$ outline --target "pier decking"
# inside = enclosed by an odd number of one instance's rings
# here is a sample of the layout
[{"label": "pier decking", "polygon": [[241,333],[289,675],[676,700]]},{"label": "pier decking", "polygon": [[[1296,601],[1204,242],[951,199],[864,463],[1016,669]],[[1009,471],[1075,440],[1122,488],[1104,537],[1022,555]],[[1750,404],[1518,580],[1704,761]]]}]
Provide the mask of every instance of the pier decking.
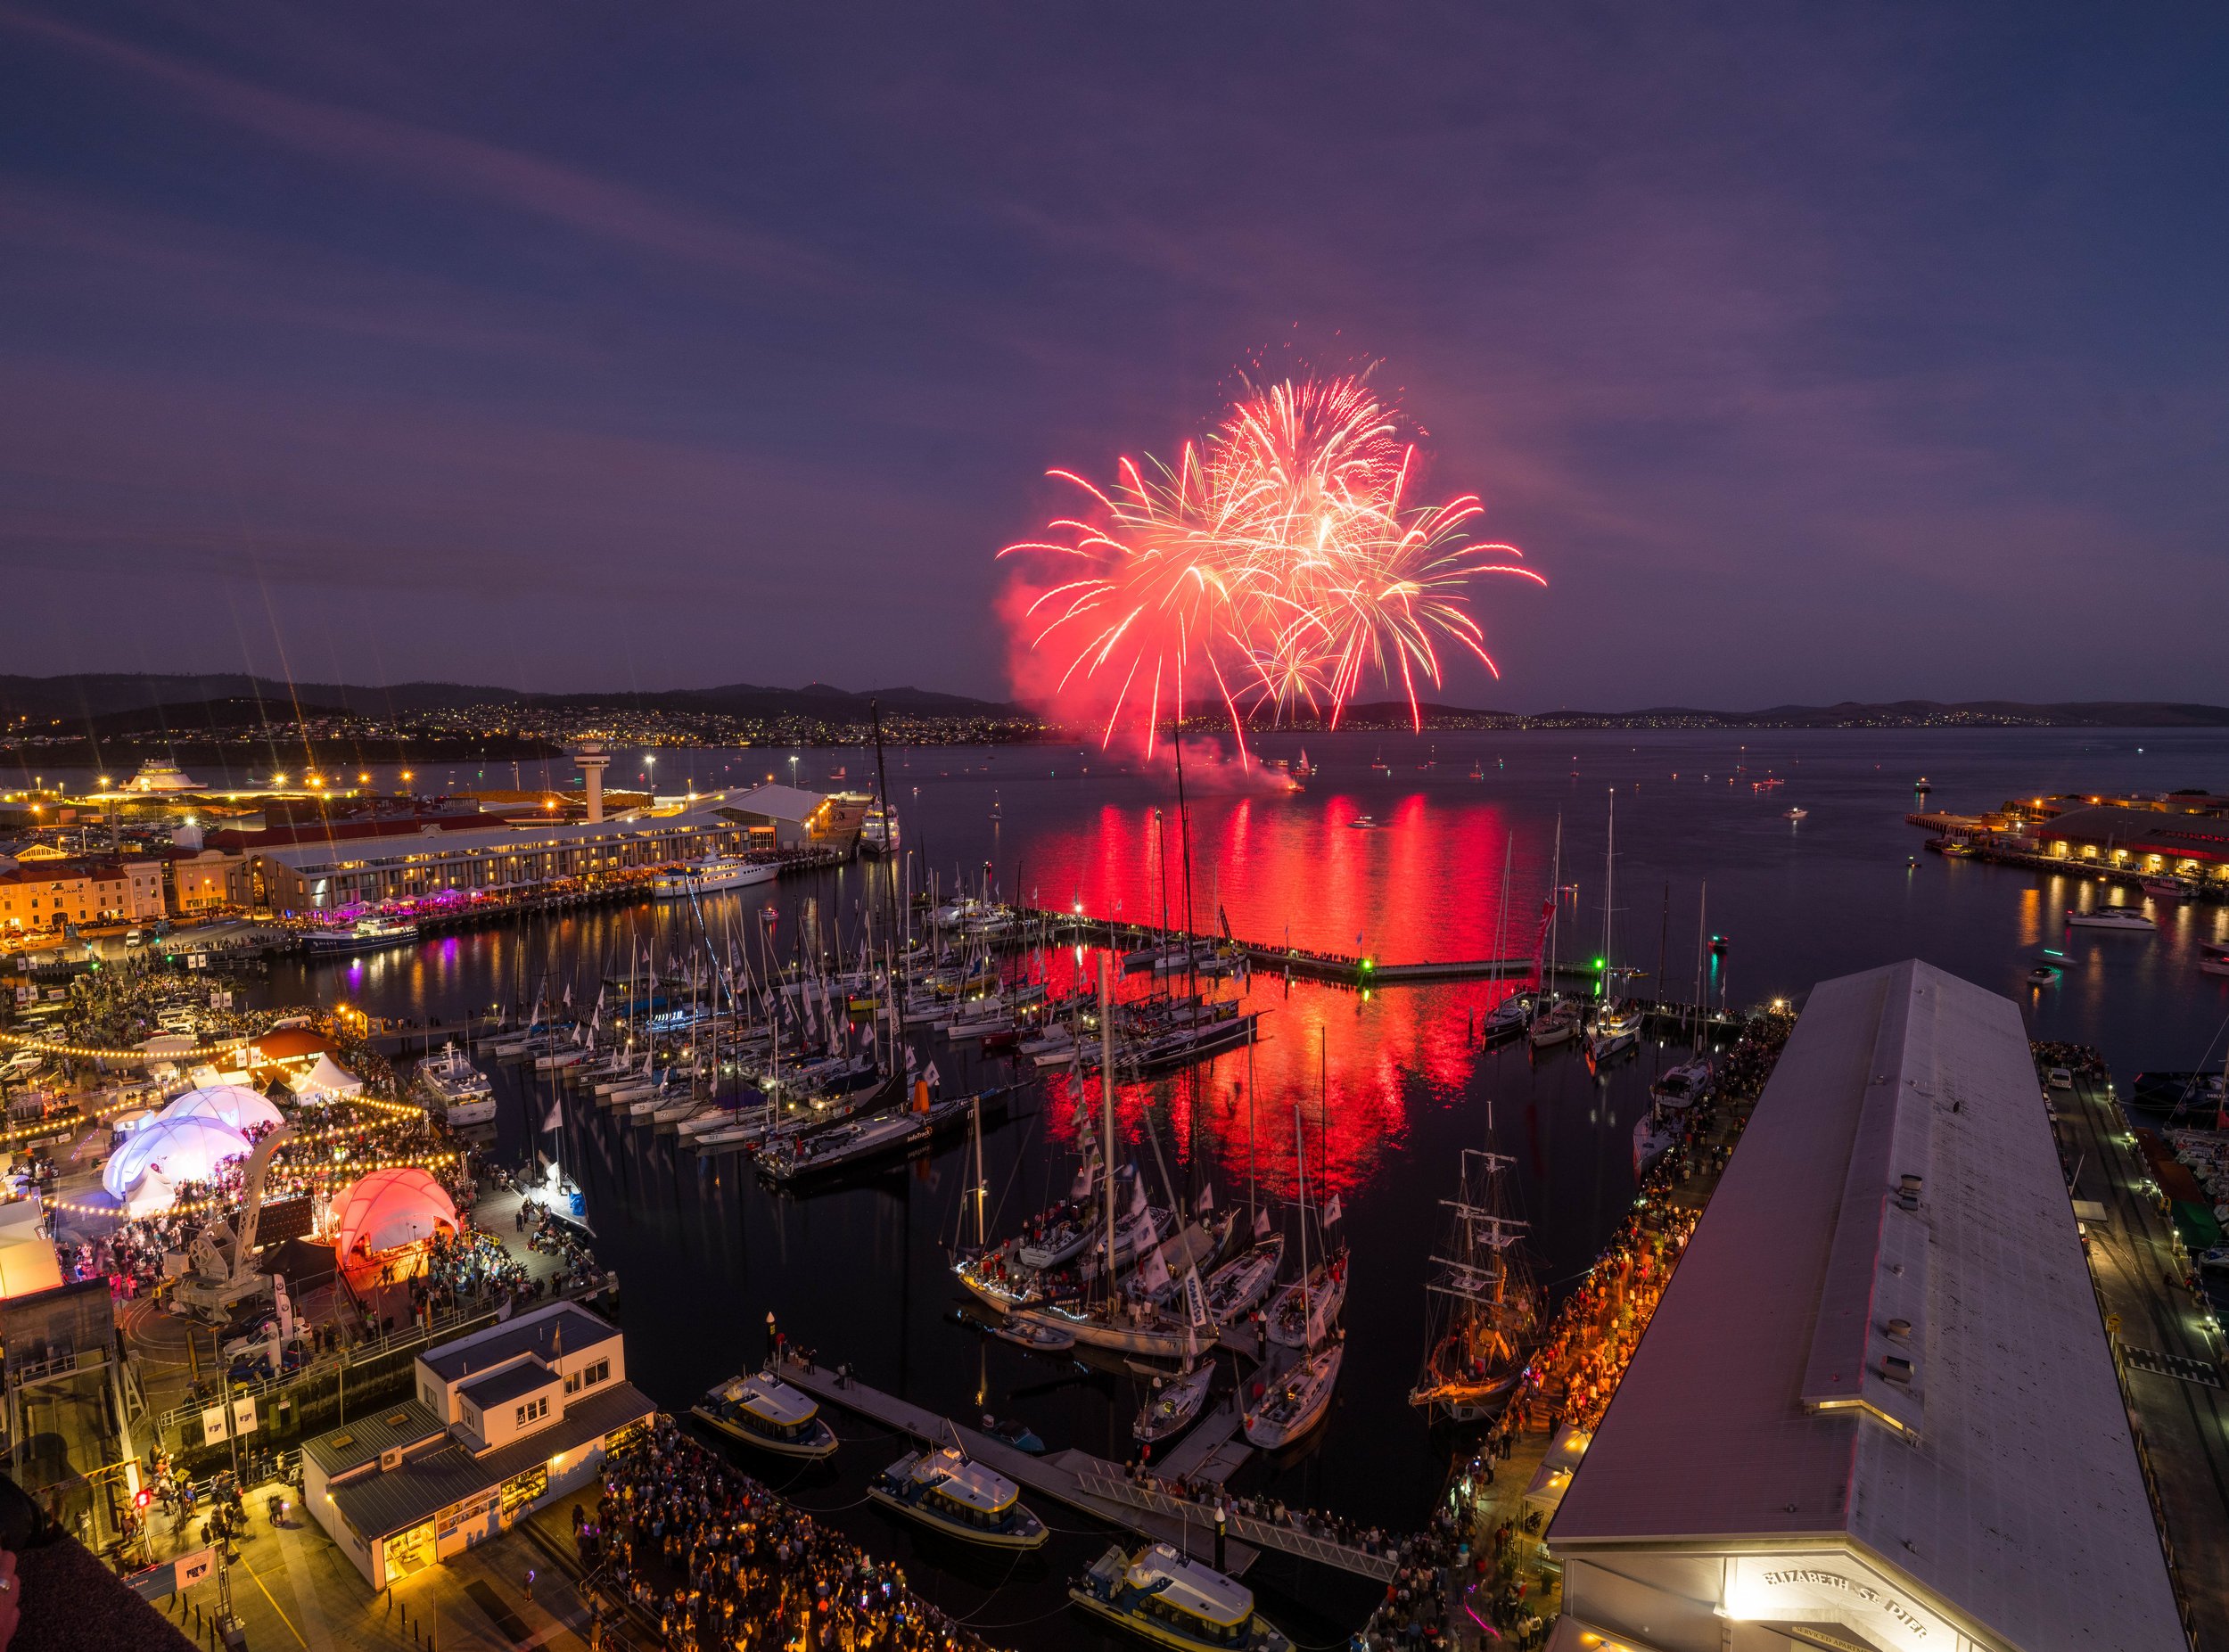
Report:
[{"label": "pier decking", "polygon": [[[1123,1467],[1074,1449],[1034,1457],[923,1408],[815,1365],[792,1361],[780,1367],[780,1377],[828,1403],[929,1442],[948,1442],[956,1435],[966,1454],[1017,1484],[1096,1518],[1212,1559],[1214,1550],[1214,1508],[1133,1482]],[[1395,1560],[1318,1537],[1291,1526],[1227,1512],[1224,1571],[1242,1575],[1261,1549],[1272,1549],[1382,1582],[1394,1574]],[[1234,1398],[1202,1419],[1159,1473],[1179,1478],[1187,1449],[1197,1450],[1194,1473],[1209,1467],[1232,1445],[1239,1426]]]}]

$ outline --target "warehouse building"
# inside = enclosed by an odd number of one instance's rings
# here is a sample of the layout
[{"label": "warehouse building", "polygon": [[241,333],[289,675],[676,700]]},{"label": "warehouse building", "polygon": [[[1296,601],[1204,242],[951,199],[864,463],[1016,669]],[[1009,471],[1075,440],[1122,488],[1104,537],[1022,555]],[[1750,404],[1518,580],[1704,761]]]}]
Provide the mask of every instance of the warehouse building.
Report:
[{"label": "warehouse building", "polygon": [[1550,1646],[1559,1652],[2027,1652],[2077,1646],[2179,1652],[2186,1644],[2023,1025],[2015,1004],[1926,965],[1907,961],[1816,988],[1546,1535],[1564,1574],[1565,1606]]}]

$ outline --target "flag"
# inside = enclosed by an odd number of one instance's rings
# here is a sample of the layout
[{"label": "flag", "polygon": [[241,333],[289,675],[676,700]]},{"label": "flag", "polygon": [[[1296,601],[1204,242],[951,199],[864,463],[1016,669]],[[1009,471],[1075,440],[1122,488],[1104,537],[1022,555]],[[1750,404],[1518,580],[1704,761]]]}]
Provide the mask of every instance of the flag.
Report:
[{"label": "flag", "polygon": [[563,996],[563,1003],[565,1007],[570,1008],[572,1002],[572,985],[569,981],[565,985]]},{"label": "flag", "polygon": [[933,1057],[927,1066],[924,1076],[934,1095],[941,1089],[941,1076]]},{"label": "flag", "polygon": [[555,1131],[560,1129],[563,1122],[560,1104],[554,1099],[541,1128],[544,1132]]},{"label": "flag", "polygon": [[1254,1235],[1257,1239],[1267,1238],[1273,1229],[1269,1212],[1266,1208],[1261,1208],[1256,1211],[1254,1225]]},{"label": "flag", "polygon": [[1170,1283],[1170,1274],[1165,1260],[1157,1245],[1147,1252],[1140,1267],[1140,1276],[1148,1292],[1158,1293],[1165,1289]]},{"label": "flag", "polygon": [[1341,1220],[1342,1211],[1341,1203],[1337,1195],[1334,1193],[1328,1199],[1323,1208],[1322,1221],[1327,1226]]},{"label": "flag", "polygon": [[916,1049],[909,1043],[905,1048],[905,1064],[909,1074],[917,1067],[918,1059]]},{"label": "flag", "polygon": [[1207,1326],[1211,1318],[1197,1270],[1189,1270],[1184,1278],[1184,1293],[1189,1328]]},{"label": "flag", "polygon": [[1198,1197],[1196,1207],[1197,1213],[1204,1215],[1213,1207],[1213,1194],[1212,1183],[1203,1187]]}]

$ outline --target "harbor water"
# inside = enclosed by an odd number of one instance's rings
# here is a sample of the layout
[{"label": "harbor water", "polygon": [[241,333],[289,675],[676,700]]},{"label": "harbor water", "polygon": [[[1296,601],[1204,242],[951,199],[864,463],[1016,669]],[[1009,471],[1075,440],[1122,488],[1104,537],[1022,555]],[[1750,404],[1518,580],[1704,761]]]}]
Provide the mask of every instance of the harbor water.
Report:
[{"label": "harbor water", "polygon": [[[1725,938],[1702,968],[1705,997],[1736,1008],[1802,996],[1814,982],[1915,955],[2014,998],[2037,1036],[2098,1044],[2118,1073],[2219,1063],[2229,982],[2197,971],[2198,943],[2229,936],[2229,906],[2151,900],[2158,933],[2134,936],[2065,927],[2069,908],[2146,899],[2134,890],[1927,854],[1904,818],[1926,775],[1928,808],[1967,810],[2063,790],[2229,789],[2229,736],[2157,730],[1351,735],[1269,737],[1267,755],[1316,765],[1303,791],[1189,744],[1180,818],[1172,766],[1078,746],[893,749],[887,764],[907,852],[706,900],[701,924],[686,901],[588,910],[342,960],[281,965],[268,983],[274,1002],[346,1001],[372,1015],[439,1019],[570,993],[580,1011],[646,950],[668,960],[714,936],[759,936],[785,959],[828,939],[846,951],[894,878],[1140,923],[1182,922],[1188,899],[1194,929],[1389,962],[1532,954],[1562,832],[1556,949],[1564,961],[1627,970],[1634,994],[1682,1002],[1697,995],[1698,932]],[[1404,1401],[1425,1349],[1422,1282],[1464,1147],[1493,1146],[1516,1158],[1512,1194],[1550,1294],[1578,1279],[1633,1200],[1632,1135],[1654,1073],[1685,1056],[1650,1039],[1595,1075],[1575,1048],[1480,1050],[1471,1031],[1510,983],[1480,980],[1373,990],[1312,984],[1257,969],[1243,994],[1263,1014],[1259,1045],[1120,1096],[1120,1132],[1150,1179],[1211,1179],[1219,1203],[1267,1202],[1289,1230],[1297,1180],[1338,1196],[1352,1266],[1345,1372],[1328,1424],[1289,1457],[1250,1461],[1233,1486],[1405,1531],[1427,1515],[1458,1438],[1432,1429]],[[958,1321],[950,1252],[973,1232],[964,1135],[908,1163],[795,1196],[770,1193],[739,1159],[708,1160],[572,1099],[562,1129],[544,1134],[554,1083],[501,1067],[500,1152],[553,1151],[581,1184],[600,1258],[621,1273],[630,1377],[672,1411],[762,1356],[770,1311],[791,1342],[945,1415],[1020,1419],[1049,1443],[1125,1460],[1139,1380],[989,1343]],[[1059,1534],[1038,1557],[976,1556],[915,1533],[860,1501],[866,1478],[907,1444],[839,1415],[845,1446],[829,1468],[746,1466],[873,1545],[996,1642],[1042,1647],[1101,1644],[1061,1603],[1067,1578],[1105,1547],[1079,1514],[1040,1507]],[[994,1238],[1062,1191],[1075,1166],[1070,1082],[922,1035],[947,1092],[1016,1082],[1009,1117],[985,1130],[988,1225]],[[872,785],[872,753],[660,752],[658,790],[778,778],[832,789]],[[1254,1579],[1271,1613],[1301,1641],[1325,1644],[1360,1620],[1378,1587],[1265,1557]],[[511,785],[509,764],[418,777],[418,788]],[[1065,947],[1050,958],[1057,990],[1094,962]],[[1614,791],[1616,857],[1606,930],[1604,846]],[[2027,984],[2045,948],[2063,955],[2056,985]],[[615,787],[648,768],[633,753],[613,766]]]}]

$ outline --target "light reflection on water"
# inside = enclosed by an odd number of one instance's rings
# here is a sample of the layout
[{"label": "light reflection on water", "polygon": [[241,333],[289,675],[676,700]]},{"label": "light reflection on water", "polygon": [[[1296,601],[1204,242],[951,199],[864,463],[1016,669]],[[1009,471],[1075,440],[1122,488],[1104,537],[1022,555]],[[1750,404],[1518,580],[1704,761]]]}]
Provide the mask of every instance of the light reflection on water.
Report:
[{"label": "light reflection on water", "polygon": [[[2015,999],[2038,1036],[2099,1042],[2118,1072],[2194,1065],[2229,1011],[2229,982],[2196,972],[2197,943],[2229,933],[2229,909],[2154,901],[2154,938],[2066,929],[2066,910],[2140,893],[1921,853],[1909,782],[1929,773],[1934,808],[1979,809],[2036,790],[2203,785],[2220,779],[2229,738],[2111,732],[1988,731],[1925,734],[1323,736],[1264,741],[1273,756],[1305,747],[1327,771],[1297,795],[1224,786],[1225,777],[1189,774],[1195,927],[1390,960],[1529,954],[1562,816],[1565,958],[1601,951],[1604,811],[1616,786],[1618,859],[1610,954],[1673,999],[1692,994],[1701,884],[1708,881],[1708,928],[1731,941],[1719,982],[1735,1005],[1802,994],[1813,982],[1915,954]],[[1518,1193],[1550,1278],[1579,1275],[1631,1200],[1630,1139],[1652,1073],[1681,1054],[1650,1048],[1597,1081],[1573,1053],[1476,1052],[1465,1032],[1496,996],[1486,982],[1359,994],[1258,973],[1244,996],[1265,1015],[1254,1053],[1120,1095],[1121,1130],[1139,1154],[1149,1115],[1176,1176],[1210,1166],[1221,1200],[1292,1196],[1297,1099],[1312,1180],[1339,1190],[1356,1259],[1346,1370],[1332,1422],[1295,1463],[1248,1480],[1396,1525],[1415,1522],[1446,1459],[1402,1400],[1421,1353],[1420,1282],[1460,1147],[1493,1141],[1519,1160]],[[959,1226],[965,1144],[860,1184],[800,1200],[772,1198],[732,1163],[715,1167],[600,1121],[569,1129],[563,1150],[583,1176],[604,1250],[626,1278],[631,1370],[670,1407],[757,1357],[769,1306],[798,1338],[933,1407],[1022,1415],[1050,1442],[1122,1454],[1136,1381],[1061,1372],[952,1327],[945,1249]],[[915,884],[991,882],[1001,894],[1149,923],[1184,906],[1172,778],[1065,747],[891,753]],[[452,1015],[496,1002],[593,1001],[599,976],[694,945],[687,913],[670,905],[586,912],[277,976],[278,997],[343,993],[372,1015]],[[996,1226],[1044,1204],[1067,1181],[1074,1127],[1064,1078],[1056,1074],[1032,1113],[991,1132],[984,1151]],[[866,864],[781,884],[773,946],[791,957],[818,931],[851,933],[890,871]],[[834,1516],[966,1601],[995,1583],[867,1514]],[[999,1595],[999,1621],[1057,1606],[1059,1576],[1097,1544],[1069,1539],[1043,1575]],[[530,1075],[504,1072],[503,1143],[515,1153],[547,1105]],[[763,889],[708,903],[715,933],[748,932]],[[788,778],[785,753],[695,758],[701,783],[727,763]],[[872,767],[854,752],[804,754],[802,784],[844,762],[856,785]],[[949,1085],[1009,1075],[938,1046]],[[2041,947],[2066,953],[2062,981],[2037,990],[2024,981]],[[882,1442],[845,1451],[843,1475],[865,1475]],[[1079,1644],[1079,1626],[1054,1616],[1040,1644]],[[1080,968],[1065,947],[1048,958],[1057,990]],[[848,1478],[817,1498],[829,1508],[858,1495]]]}]

